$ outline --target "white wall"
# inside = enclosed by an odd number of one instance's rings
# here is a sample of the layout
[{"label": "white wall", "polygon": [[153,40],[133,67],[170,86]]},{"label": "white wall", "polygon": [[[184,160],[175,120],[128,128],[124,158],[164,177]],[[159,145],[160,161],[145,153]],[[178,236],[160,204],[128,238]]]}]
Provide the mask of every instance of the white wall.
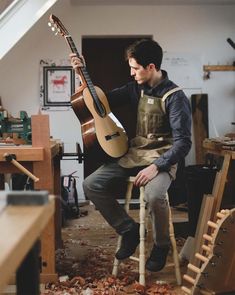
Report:
[{"label": "white wall", "polygon": [[[44,59],[65,59],[70,52],[63,38],[53,36],[47,25],[49,13],[52,13],[59,17],[70,32],[80,51],[81,37],[85,35],[138,35],[145,34],[152,35],[162,46],[164,51],[171,52],[181,55],[183,53],[195,55],[200,58],[201,64],[231,64],[235,59],[235,50],[225,41],[229,37],[235,40],[235,5],[229,6],[159,6],[155,5],[149,6],[140,5],[106,6],[72,6],[68,0],[60,0],[50,10],[22,39],[0,62],[0,94],[3,102],[3,106],[16,117],[19,110],[26,110],[29,115],[37,113],[39,109],[39,60]],[[235,72],[212,72],[210,80],[203,81],[203,72],[201,67],[200,79],[201,87],[200,91],[209,94],[210,137],[217,136],[211,123],[213,121],[219,135],[235,131],[231,123],[235,118]],[[79,122],[72,111],[50,111],[51,135],[55,138],[60,138],[69,147],[68,151],[75,150],[75,141],[81,142]],[[82,165],[72,161],[62,161],[62,173],[67,174],[77,169],[80,177],[78,188],[80,198],[82,194],[81,182],[83,178]],[[189,158],[193,161],[193,157]]]}]

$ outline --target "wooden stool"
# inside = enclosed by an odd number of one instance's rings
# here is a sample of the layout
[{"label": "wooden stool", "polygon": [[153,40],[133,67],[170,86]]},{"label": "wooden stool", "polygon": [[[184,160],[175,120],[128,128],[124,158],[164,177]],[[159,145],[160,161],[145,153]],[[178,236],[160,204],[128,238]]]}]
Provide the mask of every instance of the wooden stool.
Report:
[{"label": "wooden stool", "polygon": [[[139,212],[140,234],[139,257],[130,256],[129,259],[139,262],[139,283],[145,287],[145,231],[146,219],[145,208],[144,191],[144,187],[140,187],[140,194],[139,198],[140,208]],[[177,250],[173,224],[172,221],[171,211],[169,205],[169,228],[170,240],[172,245],[173,253],[173,257],[175,268],[175,273],[178,286],[181,285],[181,276],[179,264],[179,258]],[[124,209],[125,207],[126,212],[129,212],[129,206],[131,199],[133,186],[135,177],[130,177],[126,180],[128,182],[126,195]],[[115,258],[113,266],[112,275],[117,276],[119,263],[119,260]],[[122,237],[123,236],[119,236],[117,244],[116,252],[118,251],[121,245]]]}]

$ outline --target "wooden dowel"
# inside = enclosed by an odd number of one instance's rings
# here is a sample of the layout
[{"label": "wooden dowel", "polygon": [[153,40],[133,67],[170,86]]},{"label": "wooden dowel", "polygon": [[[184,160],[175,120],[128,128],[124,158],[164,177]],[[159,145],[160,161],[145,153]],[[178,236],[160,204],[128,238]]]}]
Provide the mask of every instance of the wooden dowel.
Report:
[{"label": "wooden dowel", "polygon": [[221,213],[226,215],[230,213],[230,210],[228,209],[223,209],[220,211]]},{"label": "wooden dowel", "polygon": [[191,295],[191,290],[188,288],[184,286],[181,287],[182,291],[184,291],[186,294]]},{"label": "wooden dowel", "polygon": [[132,256],[130,256],[129,259],[131,259],[131,260],[139,262],[139,258]]},{"label": "wooden dowel", "polygon": [[202,245],[202,249],[210,253],[211,252],[212,252],[211,248],[208,246],[204,244]]},{"label": "wooden dowel", "polygon": [[195,284],[195,279],[194,279],[188,275],[186,274],[183,276],[184,280],[185,280],[190,283],[193,284]]},{"label": "wooden dowel", "polygon": [[215,295],[215,292],[211,291],[209,291],[201,289],[199,292],[201,293],[199,294],[206,295]]},{"label": "wooden dowel", "polygon": [[212,227],[213,229],[217,229],[218,227],[219,226],[215,223],[211,221],[209,221],[207,222],[208,226]]},{"label": "wooden dowel", "polygon": [[208,258],[204,256],[199,253],[197,253],[196,252],[195,257],[204,262],[208,262],[209,259]]},{"label": "wooden dowel", "polygon": [[[28,170],[18,162],[14,159],[13,158],[9,161],[15,166],[22,172],[29,177],[35,182],[38,182],[39,180],[39,178],[34,175]],[[11,156],[7,153],[6,153],[3,155],[5,158]]]},{"label": "wooden dowel", "polygon": [[200,268],[197,267],[192,264],[189,263],[187,267],[189,267],[187,268],[198,274],[200,273]]},{"label": "wooden dowel", "polygon": [[219,212],[215,215],[217,215],[217,217],[221,219],[225,217],[225,214],[223,214],[220,212]]},{"label": "wooden dowel", "polygon": [[212,242],[213,238],[209,235],[208,234],[204,234],[203,237],[204,239],[210,242]]}]

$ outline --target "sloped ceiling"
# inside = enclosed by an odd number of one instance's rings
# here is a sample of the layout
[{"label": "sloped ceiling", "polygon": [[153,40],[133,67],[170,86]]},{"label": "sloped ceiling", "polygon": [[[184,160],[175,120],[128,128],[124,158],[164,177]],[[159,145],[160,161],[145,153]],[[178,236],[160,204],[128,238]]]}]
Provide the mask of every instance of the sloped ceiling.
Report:
[{"label": "sloped ceiling", "polygon": [[[0,15],[0,40],[4,40],[4,42],[1,42],[0,51],[0,61],[4,56],[23,36],[41,17],[57,0],[15,0],[13,1],[1,0],[1,6],[2,12]],[[25,17],[30,16],[31,17]]]},{"label": "sloped ceiling", "polygon": [[[0,39],[5,41],[1,43],[0,50],[0,61],[3,57],[38,20],[57,0],[0,0]],[[235,0],[70,0],[71,6],[84,5],[235,5]],[[24,16],[26,15],[30,15],[30,18]],[[58,0],[61,1],[69,1],[69,0]],[[16,31],[15,28],[20,28]]]},{"label": "sloped ceiling", "polygon": [[0,3],[0,15],[8,6],[9,8],[9,5],[15,0],[1,0]]},{"label": "sloped ceiling", "polygon": [[125,5],[235,5],[235,0],[70,0],[72,5],[120,5],[118,4]]}]

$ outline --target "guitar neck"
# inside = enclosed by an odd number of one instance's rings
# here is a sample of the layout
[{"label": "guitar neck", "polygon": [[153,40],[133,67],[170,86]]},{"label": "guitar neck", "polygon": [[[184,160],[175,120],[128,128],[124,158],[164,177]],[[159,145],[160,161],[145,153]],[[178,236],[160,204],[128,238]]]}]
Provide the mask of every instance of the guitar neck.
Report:
[{"label": "guitar neck", "polygon": [[[94,86],[87,71],[85,66],[84,66],[80,68],[80,72],[85,82],[93,99],[96,106],[97,110],[101,116],[102,117],[104,117],[106,114],[105,108],[102,105],[97,94]],[[82,58],[81,57],[77,49],[71,36],[67,35],[69,36],[65,36],[67,42],[72,52],[72,53],[76,54],[78,58]]]}]

